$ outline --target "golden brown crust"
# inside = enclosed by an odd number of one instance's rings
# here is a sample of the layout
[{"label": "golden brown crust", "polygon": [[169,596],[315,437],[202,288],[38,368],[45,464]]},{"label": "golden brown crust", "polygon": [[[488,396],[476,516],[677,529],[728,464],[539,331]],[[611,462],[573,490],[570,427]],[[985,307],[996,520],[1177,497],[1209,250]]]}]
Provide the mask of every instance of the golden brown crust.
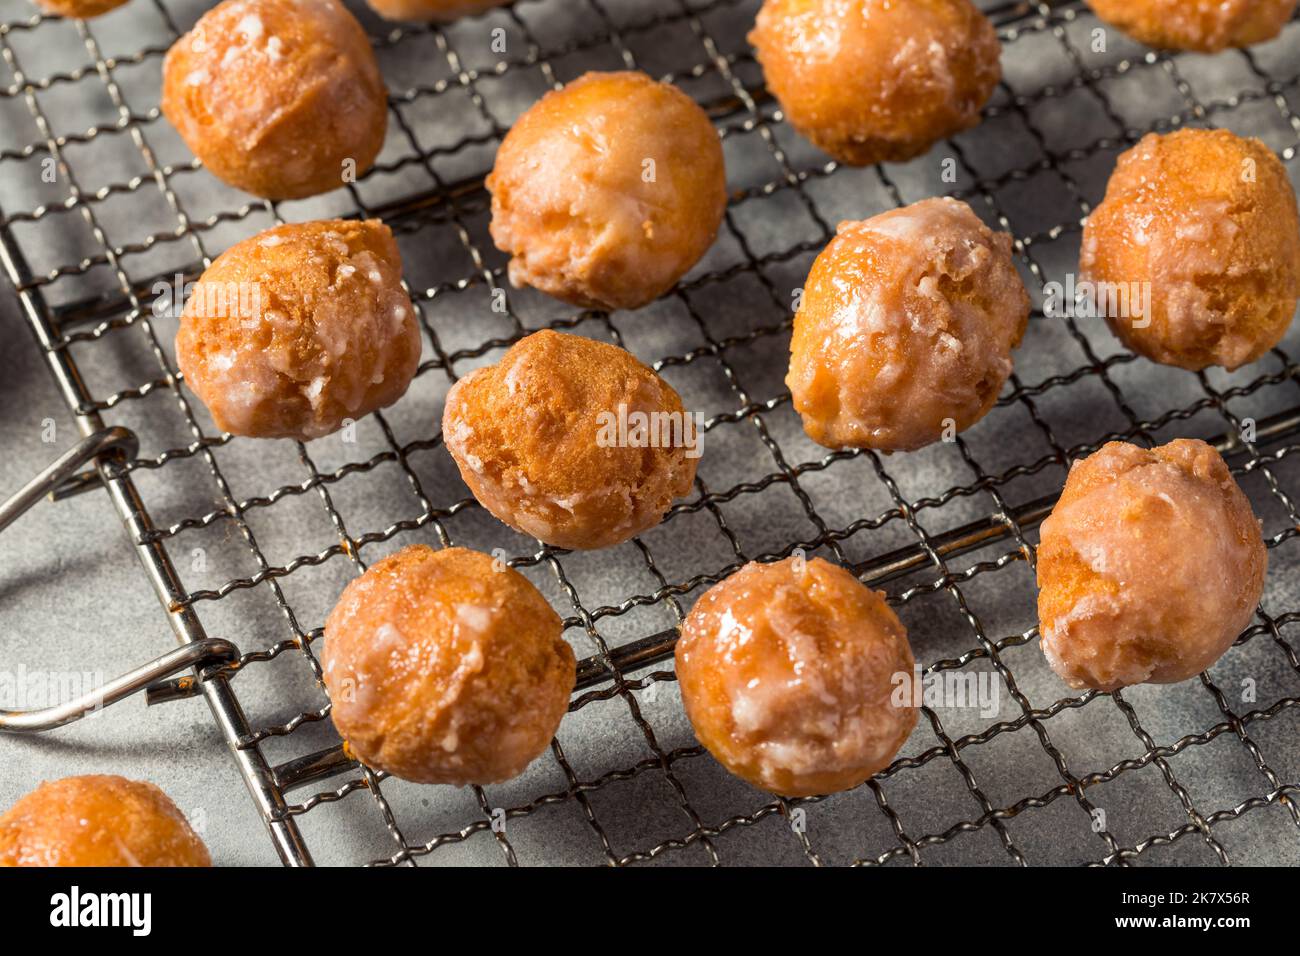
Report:
[{"label": "golden brown crust", "polygon": [[1149,46],[1214,53],[1229,47],[1242,47],[1266,41],[1277,36],[1295,9],[1296,0],[1088,0],[1089,5],[1100,18]]},{"label": "golden brown crust", "polygon": [[57,14],[64,17],[87,19],[101,15],[122,5],[128,0],[34,0],[37,6],[50,13]]},{"label": "golden brown crust", "polygon": [[1261,595],[1267,567],[1267,554],[1256,517],[1218,452],[1200,440],[1179,439],[1152,449],[1115,441],[1072,466],[1060,499],[1042,526],[1037,561],[1041,645],[1051,666],[1071,687],[1110,690],[1141,682],[1168,683],[1189,679],[1213,664],[1248,624]]},{"label": "golden brown crust", "polygon": [[503,141],[486,184],[492,195],[491,235],[498,248],[512,256],[508,275],[515,286],[531,286],[579,307],[637,309],[668,291],[707,251],[722,220],[727,200],[722,147],[710,120],[697,104],[676,88],[635,72],[589,73],[538,101],[520,117]]},{"label": "golden brown crust", "polygon": [[915,727],[914,660],[904,627],[884,600],[843,569],[822,560],[791,559],[771,564],[750,563],[703,594],[685,621],[676,648],[676,671],[685,708],[698,739],[729,771],[756,786],[788,797],[836,792],[856,786],[889,764]]},{"label": "golden brown crust", "polygon": [[623,349],[575,335],[543,330],[525,338],[508,350],[497,365],[480,368],[460,380],[447,395],[443,421],[443,438],[471,492],[491,513],[517,530],[564,548],[592,549],[618,544],[657,524],[676,498],[686,495],[693,484],[697,459],[689,453],[692,432],[674,432],[666,444],[659,429],[646,443],[620,442],[607,425],[623,405],[629,424],[632,412],[665,413],[692,429],[677,393],[659,376]]},{"label": "golden brown crust", "polygon": [[563,638],[560,618],[527,578],[484,554],[460,548],[437,550],[414,544],[379,561],[346,588],[326,622],[322,668],[332,704],[332,720],[355,754],[369,765],[418,783],[493,784],[516,776],[547,747],[567,709],[576,676],[575,656]]},{"label": "golden brown crust", "polygon": [[438,21],[443,22],[474,15],[505,4],[511,0],[366,0],[367,4],[378,14],[389,20],[416,22]]},{"label": "golden brown crust", "polygon": [[75,867],[184,867],[212,865],[208,851],[175,804],[156,786],[111,775],[85,775],[46,782],[22,798],[0,818],[0,866]]},{"label": "golden brown crust", "polygon": [[1030,301],[1010,256],[1011,236],[991,231],[962,201],[936,197],[859,222],[841,222],[836,236],[813,262],[794,323],[787,383],[808,436],[830,448],[864,447],[887,451],[916,449],[975,424],[993,405],[1012,368],[1011,353],[1025,333]]},{"label": "golden brown crust", "polygon": [[220,429],[245,436],[314,439],[394,402],[403,395],[418,366],[421,344],[414,308],[401,285],[401,259],[390,229],[380,221],[330,220],[278,226],[238,243],[219,256],[200,278],[186,303],[176,341],[177,361],[189,387],[202,399]]},{"label": "golden brown crust", "polygon": [[336,0],[223,0],[172,46],[165,58],[161,109],[191,150],[215,176],[234,187],[270,199],[301,199],[341,187],[347,175],[362,176],[372,165],[383,144],[387,120],[387,95],[370,42],[356,19]]},{"label": "golden brown crust", "polygon": [[1300,225],[1294,192],[1281,162],[1263,143],[1221,130],[1184,129],[1167,135],[1149,134],[1121,156],[1107,186],[1105,199],[1086,220],[1080,255],[1080,272],[1084,280],[1150,289],[1150,315],[1123,314],[1119,301],[1100,307],[1113,331],[1128,348],[1157,362],[1197,370],[1214,365],[1235,369],[1260,357],[1283,337],[1293,318],[1300,293]]},{"label": "golden brown crust", "polygon": [[762,66],[767,85],[779,101],[787,119],[808,139],[841,162],[857,165],[910,159],[927,151],[934,142],[975,125],[1000,78],[1000,46],[991,23],[967,0],[765,0],[749,39]]}]

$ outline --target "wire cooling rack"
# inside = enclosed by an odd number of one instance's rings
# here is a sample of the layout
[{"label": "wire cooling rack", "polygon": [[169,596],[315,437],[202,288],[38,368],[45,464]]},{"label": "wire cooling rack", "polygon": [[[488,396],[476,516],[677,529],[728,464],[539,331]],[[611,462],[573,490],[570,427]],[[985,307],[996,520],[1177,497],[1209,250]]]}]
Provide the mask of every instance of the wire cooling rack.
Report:
[{"label": "wire cooling rack", "polygon": [[[1081,220],[1100,196],[1116,154],[1149,130],[1218,124],[1263,137],[1296,176],[1300,23],[1269,44],[1212,58],[1151,52],[1100,26],[1080,2],[984,5],[1002,38],[1005,78],[980,125],[911,163],[860,170],[836,167],[789,130],[744,40],[757,0],[530,0],[445,28],[385,25],[357,4],[390,88],[390,134],[376,170],[343,191],[303,203],[255,203],[215,182],[182,146],[156,108],[162,54],[209,4],[143,0],[89,23],[38,16],[21,0],[0,1],[0,253],[27,322],[96,462],[59,493],[104,487],[182,645],[225,638],[243,651],[208,679],[153,683],[150,702],[205,696],[282,860],[408,864],[456,859],[454,847],[498,846],[498,860],[611,862],[1091,863],[1300,861],[1300,659],[1297,655],[1295,452],[1300,413],[1292,340],[1236,375],[1183,373],[1133,359],[1095,322],[1034,316],[1006,393],[988,418],[956,441],[900,457],[819,449],[803,438],[783,384],[793,294],[835,224],[938,193],[958,196],[1008,233],[1032,295],[1074,268]],[[800,549],[841,562],[890,595],[929,674],[983,674],[1001,691],[996,713],[935,703],[892,767],[853,792],[814,800],[775,800],[727,777],[689,736],[669,669],[674,627],[699,593],[747,560],[785,557]],[[320,624],[344,583],[380,555],[418,540],[500,553],[541,587],[561,614],[580,659],[579,690],[550,752],[512,784],[489,788],[417,787],[357,765],[340,748],[319,681]],[[1072,695],[1047,671],[1034,644],[1034,528],[1049,511],[1069,462],[1112,438],[1162,442],[1179,434],[1217,441],[1264,521],[1271,562],[1269,587],[1253,624],[1212,672],[1179,686]],[[733,196],[716,248],[670,296],[637,314],[577,312],[527,290],[509,290],[504,316],[489,307],[505,266],[489,240],[483,176],[509,123],[544,90],[591,68],[639,68],[677,83],[704,105],[723,138]],[[221,435],[182,384],[172,350],[175,316],[154,306],[236,240],[277,222],[335,215],[381,216],[397,233],[426,342],[418,377],[401,403],[313,444],[261,443]],[[620,343],[654,365],[707,420],[697,488],[657,529],[609,552],[573,555],[520,537],[485,515],[460,482],[437,434],[442,399],[451,382],[532,330],[551,326]]]}]

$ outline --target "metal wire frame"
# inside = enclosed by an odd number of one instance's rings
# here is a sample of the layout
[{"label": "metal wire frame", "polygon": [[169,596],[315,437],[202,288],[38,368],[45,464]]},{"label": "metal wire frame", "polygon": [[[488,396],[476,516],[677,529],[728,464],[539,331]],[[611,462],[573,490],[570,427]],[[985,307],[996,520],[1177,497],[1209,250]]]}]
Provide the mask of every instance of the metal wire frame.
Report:
[{"label": "metal wire frame", "polygon": [[[1034,629],[999,639],[990,636],[962,590],[972,579],[1035,557],[1027,533],[1051,510],[1051,496],[1015,506],[1003,494],[1010,482],[1056,468],[1114,438],[1148,441],[1162,427],[1213,410],[1225,423],[1220,445],[1238,475],[1259,473],[1292,522],[1265,542],[1274,550],[1299,533],[1300,515],[1273,469],[1299,447],[1300,406],[1261,422],[1251,442],[1227,402],[1295,380],[1298,367],[1284,351],[1273,350],[1277,368],[1243,385],[1218,390],[1201,374],[1202,398],[1147,421],[1136,415],[1112,373],[1133,356],[1098,357],[1072,318],[1063,321],[1086,361],[1072,371],[1026,385],[1018,372],[998,405],[1022,407],[1052,453],[990,475],[960,436],[955,445],[972,478],[935,496],[908,500],[882,458],[870,452],[840,452],[792,465],[764,419],[789,399],[754,400],[726,353],[789,330],[789,318],[733,336],[716,337],[691,297],[702,288],[743,275],[753,277],[781,313],[789,310],[765,270],[816,251],[834,234],[806,187],[838,167],[794,168],[774,132],[784,120],[763,89],[745,85],[737,71],[749,55],[726,55],[705,24],[708,13],[744,0],[661,0],[647,18],[619,25],[601,0],[584,0],[602,28],[588,39],[545,49],[515,8],[505,13],[529,44],[525,55],[480,72],[465,67],[446,33],[435,28],[398,28],[375,40],[379,50],[430,34],[453,76],[390,95],[391,120],[413,151],[378,171],[419,166],[433,186],[386,206],[368,208],[355,187],[348,187],[357,215],[381,216],[397,231],[452,229],[475,269],[459,280],[410,290],[434,356],[418,372],[455,378],[453,366],[509,344],[530,331],[510,307],[511,334],[460,350],[446,351],[425,311],[434,298],[501,285],[502,269],[488,267],[466,221],[486,207],[481,179],[445,182],[435,161],[505,135],[480,87],[527,66],[558,86],[553,60],[588,48],[611,47],[629,68],[638,65],[628,38],[670,23],[686,25],[699,43],[700,63],[665,79],[721,78],[729,94],[705,105],[724,138],[757,136],[782,172],[780,178],[735,194],[723,229],[744,261],[685,282],[673,293],[706,345],[653,363],[660,370],[712,358],[735,397],[735,409],[707,420],[705,430],[753,427],[771,462],[753,464],[761,477],[718,491],[697,480],[697,496],[672,508],[666,522],[690,513],[712,517],[735,559],[729,565],[676,582],[664,576],[644,539],[634,542],[657,589],[589,609],[563,568],[563,551],[541,545],[510,563],[547,568],[570,603],[565,628],[578,628],[598,651],[580,664],[580,689],[570,711],[615,698],[623,701],[652,755],[631,766],[581,780],[557,740],[551,749],[566,786],[504,811],[507,819],[524,817],[549,804],[575,802],[611,864],[639,863],[698,844],[710,862],[720,862],[716,837],[818,801],[777,799],[753,812],[707,823],[688,798],[676,768],[703,753],[699,747],[664,749],[635,694],[674,675],[649,668],[672,654],[672,630],[610,648],[597,625],[643,606],[664,605],[681,621],[681,598],[744,563],[823,549],[875,586],[934,576],[889,593],[894,605],[941,594],[952,601],[976,640],[972,651],[928,665],[930,674],[988,661],[1013,696],[1019,715],[954,739],[933,709],[922,709],[940,745],[900,760],[866,785],[898,844],[857,864],[921,863],[923,850],[988,827],[1013,863],[1027,862],[1003,821],[1069,796],[1081,811],[1076,820],[1097,835],[1098,864],[1125,865],[1151,848],[1195,836],[1227,863],[1215,825],[1277,803],[1300,829],[1299,785],[1280,779],[1250,736],[1251,728],[1300,704],[1293,696],[1239,715],[1206,674],[1199,678],[1224,718],[1207,730],[1158,747],[1122,693],[1068,697],[1036,710],[1018,687],[1003,653],[1036,638]],[[250,202],[196,221],[188,215],[172,183],[202,167],[159,164],[148,137],[159,111],[133,109],[113,76],[116,69],[160,58],[167,47],[147,47],[126,58],[104,58],[91,23],[77,23],[91,63],[37,78],[27,76],[9,39],[17,31],[39,30],[49,18],[0,23],[0,54],[14,78],[0,98],[23,100],[42,137],[24,145],[0,144],[0,166],[51,156],[69,193],[64,201],[0,215],[0,255],[45,359],[84,436],[103,430],[102,413],[157,392],[177,403],[193,441],[153,456],[97,460],[99,475],[182,645],[206,640],[202,607],[243,589],[269,587],[290,635],[211,676],[152,687],[156,701],[202,693],[207,699],[285,864],[313,861],[296,821],[315,807],[367,791],[381,815],[395,849],[377,864],[410,864],[442,847],[490,830],[508,863],[518,858],[481,788],[473,791],[483,817],[417,844],[407,839],[382,788],[386,775],[358,765],[339,747],[270,766],[261,745],[328,718],[328,705],[273,726],[250,727],[234,690],[240,671],[288,653],[298,655],[321,677],[312,646],[321,631],[303,629],[279,582],[297,571],[342,556],[361,571],[363,549],[424,528],[449,545],[446,518],[478,505],[468,498],[435,507],[409,458],[440,447],[440,435],[401,444],[383,413],[374,416],[388,447],[371,458],[322,473],[305,445],[296,446],[304,480],[237,500],[213,452],[233,439],[203,432],[143,300],[156,277],[131,276],[122,259],[164,244],[183,243],[194,252],[185,276],[193,279],[212,260],[204,238],[216,227],[263,211],[282,222],[276,203]],[[971,187],[952,191],[1016,234],[996,195],[1002,187],[1050,170],[1063,180],[1079,210],[1048,230],[1016,236],[1015,251],[1035,281],[1045,281],[1036,248],[1078,228],[1090,206],[1066,165],[1131,143],[1145,131],[1212,119],[1251,101],[1271,101],[1298,138],[1279,155],[1291,163],[1300,142],[1300,121],[1285,99],[1300,77],[1273,78],[1248,51],[1242,54],[1262,88],[1203,103],[1180,74],[1177,58],[1157,52],[1102,68],[1089,67],[1067,31],[1082,5],[1069,2],[1002,4],[990,13],[1007,48],[1028,34],[1051,36],[1076,69],[1069,81],[1023,94],[1003,85],[1004,98],[985,115],[1013,114],[1042,151],[1038,162],[982,179],[958,142],[947,142]],[[685,836],[619,855],[589,796],[610,784],[655,773],[667,780],[687,827]],[[1182,826],[1124,847],[1094,819],[1088,788],[1152,764],[1188,817]],[[1077,775],[1051,739],[1047,724],[1057,715],[1100,697],[1109,697],[1143,748],[1142,754],[1099,772]],[[1227,734],[1237,738],[1262,779],[1262,793],[1235,806],[1205,814],[1178,780],[1168,758]],[[1034,734],[1061,781],[1043,793],[995,808],[962,753],[1026,727]],[[909,833],[880,783],[938,760],[957,769],[978,812],[940,833]],[[789,486],[817,533],[770,554],[746,554],[719,506],[776,485]],[[316,494],[338,535],[339,544],[274,566],[260,547],[247,515],[290,497]],[[331,485],[395,462],[421,506],[420,516],[354,535],[331,499]],[[258,569],[212,589],[185,591],[168,549],[179,534],[221,523],[232,525]],[[854,457],[866,461],[893,503],[886,511],[833,529],[818,512],[800,480]],[[1083,445],[1063,446],[1034,400],[1087,377],[1100,382],[1128,426]],[[204,463],[222,507],[156,527],[132,477],[187,458]],[[140,335],[159,368],[156,379],[99,398],[89,392],[71,351],[117,334]],[[29,269],[12,226],[75,213],[90,227],[100,251],[37,276]],[[1079,90],[1096,98],[1116,133],[1082,147],[1055,152],[1030,118],[1033,106]],[[735,214],[739,206],[789,192],[821,231],[818,237],[763,256],[754,251]],[[1109,100],[1104,82],[1143,69],[1166,73],[1184,103],[1183,111],[1139,129],[1129,127]],[[412,104],[453,91],[465,92],[491,133],[423,150],[406,112]],[[35,94],[58,85],[92,80],[104,84],[119,120],[72,135],[57,135]],[[149,173],[84,192],[64,152],[68,144],[129,135]],[[159,189],[178,226],[119,246],[109,242],[97,213],[105,199]],[[53,309],[45,303],[46,287],[103,266],[113,271],[118,289]],[[854,563],[840,545],[851,536],[897,522],[908,528],[913,544]],[[1240,640],[1270,639],[1300,675],[1300,659],[1281,629],[1300,622],[1300,610],[1272,617],[1262,610]],[[988,499],[988,517],[935,533],[920,522],[959,497]],[[547,323],[563,329],[591,323],[623,343],[613,316],[582,311]],[[347,782],[290,804],[286,794],[343,773]],[[952,559],[1005,542],[1010,549],[954,571]],[[887,168],[874,170],[880,185],[896,204],[905,203]],[[800,849],[815,864],[822,858],[806,833],[792,827]],[[175,36],[181,34],[162,0],[150,0]]]}]

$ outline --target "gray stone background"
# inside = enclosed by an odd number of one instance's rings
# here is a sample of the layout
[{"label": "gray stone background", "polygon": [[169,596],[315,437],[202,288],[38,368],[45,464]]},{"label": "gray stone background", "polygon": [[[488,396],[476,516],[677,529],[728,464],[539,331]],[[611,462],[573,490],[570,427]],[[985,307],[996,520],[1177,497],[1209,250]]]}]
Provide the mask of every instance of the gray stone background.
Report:
[{"label": "gray stone background", "polygon": [[[86,26],[49,20],[32,29],[26,0],[0,0],[0,208],[6,216],[67,200],[69,182],[40,180],[45,141],[14,72],[21,68],[85,195],[108,190],[89,205],[133,282],[195,264],[200,252],[189,238],[143,242],[178,225],[141,147],[149,149],[209,256],[272,222],[352,213],[481,176],[490,166],[496,136],[554,80],[631,63],[682,84],[724,127],[730,185],[739,195],[716,245],[679,295],[637,312],[581,321],[573,331],[623,343],[646,362],[690,355],[663,368],[688,405],[716,420],[751,402],[765,407],[758,418],[718,419],[708,432],[699,477],[714,494],[753,482],[708,510],[683,511],[636,543],[523,568],[565,617],[580,659],[596,650],[555,567],[588,610],[655,593],[664,580],[677,583],[714,575],[737,559],[719,516],[746,557],[781,551],[833,529],[846,559],[857,564],[917,540],[901,518],[857,526],[896,507],[867,456],[832,457],[806,441],[784,395],[788,300],[833,224],[926,196],[959,190],[988,221],[1031,240],[1021,261],[1031,291],[1075,268],[1082,204],[1099,200],[1117,151],[1152,124],[1214,124],[1262,137],[1298,176],[1300,24],[1247,55],[1157,57],[1109,30],[1105,53],[1090,49],[1097,21],[1078,3],[1000,13],[1005,81],[984,124],[914,162],[877,171],[836,169],[778,120],[744,39],[755,0],[533,0],[442,30],[396,30],[349,2],[375,39],[397,114],[378,170],[349,192],[271,208],[225,188],[200,169],[156,110],[161,52],[209,3],[139,0]],[[806,805],[802,840],[768,797],[734,780],[696,749],[667,664],[631,674],[635,689],[585,698],[559,730],[565,764],[547,754],[521,778],[483,793],[486,806],[514,808],[505,835],[519,863],[598,864],[618,860],[687,864],[910,862],[883,803],[926,864],[1088,863],[1110,854],[1004,683],[997,717],[943,707],[918,727],[896,768],[868,787]],[[1072,776],[1084,779],[1116,842],[1140,863],[1300,862],[1300,824],[1283,804],[1256,805],[1279,785],[1300,783],[1296,544],[1289,536],[1273,548],[1262,625],[1200,680],[1079,700],[1049,672],[1036,645],[1033,574],[1010,540],[948,562],[952,579]],[[1035,319],[1016,360],[1022,392],[953,444],[880,460],[906,500],[934,499],[990,473],[999,499],[1015,505],[1058,490],[1065,473],[1047,437],[1071,451],[1152,420],[1154,438],[1223,435],[1230,424],[1211,396],[1228,388],[1231,415],[1259,418],[1297,405],[1295,329],[1277,353],[1238,373],[1198,376],[1127,358],[1102,325]],[[0,538],[0,668],[114,674],[174,646],[163,615],[103,493],[37,507]],[[275,864],[276,856],[202,700],[149,708],[134,698],[80,724],[38,737],[0,739],[0,807],[49,777],[108,771],[157,782],[197,821],[219,865]],[[411,287],[437,292],[420,300],[428,328],[454,360],[446,370],[427,341],[424,371],[385,419],[399,445],[433,437],[450,378],[501,354],[480,344],[574,317],[573,310],[528,291],[509,292],[515,323],[493,312],[456,223],[436,213],[403,220],[400,241]],[[9,493],[77,437],[7,284],[0,298],[0,493]],[[208,632],[255,652],[294,637],[285,606],[309,633],[358,566],[336,553],[284,576],[197,606]],[[418,863],[506,863],[475,792],[385,780],[381,791],[408,846],[439,844]],[[391,449],[382,428],[367,419],[352,444],[231,441],[210,454],[240,502]],[[115,290],[118,279],[79,209],[10,224],[35,275],[92,258],[41,287],[53,307]],[[406,519],[421,525],[361,549],[366,563],[402,545],[439,537],[402,468],[390,461],[328,482],[329,501],[353,538]],[[888,585],[921,662],[992,670],[969,621],[933,567]],[[398,853],[377,801],[348,774],[319,786],[345,793],[298,817],[318,864],[358,864]],[[281,727],[326,704],[299,649],[244,668],[233,683],[254,727]],[[338,548],[339,530],[315,489],[245,513],[270,566]],[[163,378],[142,321],[70,347],[93,396],[101,401]],[[258,570],[233,521],[223,517],[168,539],[187,589],[214,589]],[[158,527],[223,510],[222,494],[201,454],[133,473]],[[137,430],[144,459],[195,441],[174,390],[165,383],[118,399],[104,417]],[[1271,537],[1296,529],[1285,498],[1300,489],[1292,446],[1270,446],[1241,479]],[[596,633],[611,647],[671,627],[705,585],[597,618]],[[537,548],[473,506],[440,522],[453,543],[529,557]],[[413,452],[408,463],[429,502],[446,509],[467,495],[441,447]],[[976,488],[916,514],[924,531],[936,535],[998,509],[988,489]],[[264,742],[273,764],[337,742],[327,719]],[[457,210],[469,244],[499,276],[481,190],[470,190]],[[1196,832],[1185,804],[1212,822],[1212,842]],[[173,320],[151,323],[170,360]],[[782,468],[765,435],[799,479],[760,482]],[[491,51],[491,29],[505,30],[507,53]],[[956,159],[957,183],[942,181],[943,160]],[[1163,768],[1149,758],[1149,744],[1170,749]],[[1006,820],[961,826],[1011,807]],[[1243,680],[1255,682],[1256,701],[1242,701]],[[91,127],[127,126],[80,141]],[[195,403],[202,434],[217,434]],[[756,99],[731,103],[738,85]]]}]

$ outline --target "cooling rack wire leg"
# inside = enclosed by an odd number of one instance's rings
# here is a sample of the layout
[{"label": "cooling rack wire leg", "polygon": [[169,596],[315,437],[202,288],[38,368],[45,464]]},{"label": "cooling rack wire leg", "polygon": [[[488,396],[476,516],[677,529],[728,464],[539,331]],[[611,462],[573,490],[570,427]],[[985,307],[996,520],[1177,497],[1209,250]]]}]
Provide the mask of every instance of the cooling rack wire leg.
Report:
[{"label": "cooling rack wire leg", "polygon": [[75,495],[94,487],[101,481],[96,470],[78,471],[86,464],[102,456],[133,458],[138,449],[138,440],[132,431],[121,427],[111,427],[99,430],[81,440],[78,444],[55,460],[0,506],[0,531],[4,530],[46,495],[57,500]]},{"label": "cooling rack wire leg", "polygon": [[[135,668],[101,687],[56,705],[25,711],[0,710],[0,733],[37,733],[64,726],[96,712],[180,671],[193,667],[204,670],[216,665],[239,661],[239,649],[229,641],[207,638],[178,648]],[[5,529],[34,506],[45,495],[56,501],[88,490],[102,482],[96,469],[81,471],[82,466],[101,457],[113,456],[123,460],[134,457],[138,450],[138,439],[129,429],[111,426],[92,433],[45,468],[0,506],[0,532]],[[149,703],[156,703],[170,698],[161,693],[148,695]]]},{"label": "cooling rack wire leg", "polygon": [[[202,672],[218,665],[231,663],[239,660],[239,650],[234,644],[221,639],[211,638],[182,646],[130,671],[101,687],[59,704],[28,711],[0,711],[0,733],[33,733],[46,731],[67,725],[147,688],[154,682],[188,668],[197,667]],[[146,695],[150,703],[158,702],[152,695]]]}]

